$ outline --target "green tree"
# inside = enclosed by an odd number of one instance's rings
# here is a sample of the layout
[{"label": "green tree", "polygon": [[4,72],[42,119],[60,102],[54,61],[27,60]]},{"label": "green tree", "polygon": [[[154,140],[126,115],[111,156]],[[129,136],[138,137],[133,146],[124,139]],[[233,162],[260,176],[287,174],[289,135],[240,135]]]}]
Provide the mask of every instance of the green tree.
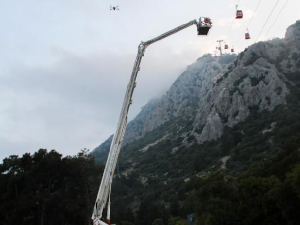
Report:
[{"label": "green tree", "polygon": [[182,219],[179,217],[175,217],[171,216],[168,221],[168,225],[181,225],[181,223],[180,223]]},{"label": "green tree", "polygon": [[164,225],[163,220],[161,219],[155,219],[151,225]]},{"label": "green tree", "polygon": [[90,223],[90,219],[92,212],[93,202],[95,198],[103,169],[103,167],[96,166],[93,158],[86,149],[82,150],[79,154],[73,157],[68,156],[63,158],[62,155],[54,150],[48,151],[45,149],[41,149],[32,155],[24,153],[23,157],[13,156],[4,159],[0,167],[1,172],[0,177],[0,189],[1,193],[0,200],[0,210],[1,220],[0,224],[36,224],[40,225],[61,224],[80,224],[87,225]]}]

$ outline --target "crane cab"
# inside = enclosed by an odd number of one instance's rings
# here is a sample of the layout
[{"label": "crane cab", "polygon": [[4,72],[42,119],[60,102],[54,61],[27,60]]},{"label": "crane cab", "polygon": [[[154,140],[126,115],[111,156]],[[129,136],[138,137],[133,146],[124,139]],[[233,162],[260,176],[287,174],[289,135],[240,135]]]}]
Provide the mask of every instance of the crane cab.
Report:
[{"label": "crane cab", "polygon": [[247,31],[247,33],[245,33],[245,38],[246,40],[250,39],[250,35]]},{"label": "crane cab", "polygon": [[241,10],[237,10],[236,13],[236,19],[242,19],[243,17],[243,11]]},{"label": "crane cab", "polygon": [[198,35],[207,35],[209,31],[212,26],[212,23],[210,18],[206,17],[205,18],[201,17],[200,16],[199,22],[197,26]]},{"label": "crane cab", "polygon": [[224,49],[228,49],[229,48],[227,44],[225,44]]}]

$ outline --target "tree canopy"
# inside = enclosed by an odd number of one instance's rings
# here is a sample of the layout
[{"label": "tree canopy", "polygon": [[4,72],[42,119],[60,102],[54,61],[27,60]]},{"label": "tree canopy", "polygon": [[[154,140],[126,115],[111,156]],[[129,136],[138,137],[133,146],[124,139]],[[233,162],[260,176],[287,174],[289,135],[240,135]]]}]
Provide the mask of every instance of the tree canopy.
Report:
[{"label": "tree canopy", "polygon": [[94,158],[90,155],[86,149],[83,150],[75,156],[70,156],[64,157],[54,150],[48,151],[45,149],[41,149],[32,155],[27,153],[20,157],[13,155],[4,159],[2,164],[0,164],[0,191],[1,195],[0,204],[0,224],[37,224],[42,225],[53,224],[73,224],[90,224],[90,220],[93,206],[103,170],[103,166],[97,166],[94,162]]}]

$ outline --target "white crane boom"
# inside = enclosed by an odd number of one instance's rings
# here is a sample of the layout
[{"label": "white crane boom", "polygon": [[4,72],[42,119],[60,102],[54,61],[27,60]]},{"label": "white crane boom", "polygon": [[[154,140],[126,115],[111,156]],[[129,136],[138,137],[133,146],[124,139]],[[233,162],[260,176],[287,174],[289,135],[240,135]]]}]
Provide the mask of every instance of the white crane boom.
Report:
[{"label": "white crane boom", "polygon": [[[129,108],[132,103],[132,97],[134,89],[136,86],[136,78],[139,71],[142,58],[144,55],[145,49],[150,45],[165,38],[182,30],[188,27],[193,25],[197,25],[198,29],[198,34],[202,34],[207,35],[208,31],[212,25],[210,19],[206,18],[202,21],[201,16],[198,24],[195,19],[189,22],[167,32],[157,37],[152,39],[145,42],[141,42],[138,47],[138,53],[134,65],[130,80],[128,85],[123,104],[116,131],[114,135],[112,140],[108,157],[103,175],[94,207],[92,218],[94,225],[103,225],[107,224],[101,221],[103,210],[107,202],[107,200],[111,190],[111,185],[121,146],[122,146],[123,139],[125,132],[127,124],[127,117]],[[110,218],[107,218],[109,222]]]}]

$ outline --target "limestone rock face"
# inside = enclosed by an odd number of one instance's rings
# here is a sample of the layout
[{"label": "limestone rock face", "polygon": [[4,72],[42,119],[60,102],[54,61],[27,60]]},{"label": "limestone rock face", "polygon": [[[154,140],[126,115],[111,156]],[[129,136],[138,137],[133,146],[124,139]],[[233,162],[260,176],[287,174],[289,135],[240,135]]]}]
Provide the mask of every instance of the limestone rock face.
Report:
[{"label": "limestone rock face", "polygon": [[123,143],[125,144],[138,139],[142,137],[145,133],[145,122],[150,113],[152,113],[160,101],[159,99],[153,99],[147,103],[142,109],[140,113],[137,115],[135,119],[128,124]]},{"label": "limestone rock face", "polygon": [[233,55],[226,55],[222,57],[214,57],[210,55],[206,55],[200,58],[183,72],[171,87],[161,99],[153,100],[144,106],[140,114],[132,121],[128,125],[124,140],[124,145],[141,138],[158,127],[175,118],[183,118],[190,123],[189,130],[179,134],[183,138],[182,145],[188,145],[195,142],[201,143],[219,138],[223,133],[225,126],[232,127],[238,123],[245,120],[253,110],[260,112],[264,110],[273,110],[276,106],[286,104],[286,98],[290,91],[286,84],[291,79],[287,79],[287,74],[291,74],[294,76],[300,71],[300,20],[287,29],[286,35],[284,39],[276,39],[266,42],[260,42],[253,45],[237,56]]},{"label": "limestone rock face", "polygon": [[289,27],[286,32],[285,39],[285,43],[296,47],[299,48],[300,48],[300,20],[298,20],[295,24]]},{"label": "limestone rock face", "polygon": [[[141,137],[168,121],[172,118],[180,116],[187,117],[193,117],[198,106],[199,99],[203,98],[212,87],[212,79],[223,69],[228,65],[220,63],[218,57],[212,57],[211,55],[207,55],[200,58],[194,63],[187,67],[186,71],[179,76],[179,77],[163,97],[159,100],[151,101],[143,108],[141,113],[131,122],[129,124],[124,139],[124,144],[126,144]],[[234,55],[228,58],[235,58]]]},{"label": "limestone rock face", "polygon": [[[250,110],[272,110],[278,105],[285,104],[286,102],[285,97],[289,92],[285,84],[280,77],[280,74],[274,65],[269,63],[264,57],[256,56],[255,61],[248,65],[249,60],[252,60],[250,56],[246,61],[245,58],[239,59],[229,66],[227,70],[216,80],[214,85],[204,97],[203,103],[199,104],[198,112],[193,125],[195,135],[197,139],[198,143],[219,138],[223,133],[224,126],[232,127],[239,122],[245,120],[250,113]],[[195,132],[196,128],[203,126],[202,133]],[[252,50],[248,49],[244,57],[248,58],[248,54],[252,54]],[[234,66],[234,64],[238,64],[238,66]]]}]

